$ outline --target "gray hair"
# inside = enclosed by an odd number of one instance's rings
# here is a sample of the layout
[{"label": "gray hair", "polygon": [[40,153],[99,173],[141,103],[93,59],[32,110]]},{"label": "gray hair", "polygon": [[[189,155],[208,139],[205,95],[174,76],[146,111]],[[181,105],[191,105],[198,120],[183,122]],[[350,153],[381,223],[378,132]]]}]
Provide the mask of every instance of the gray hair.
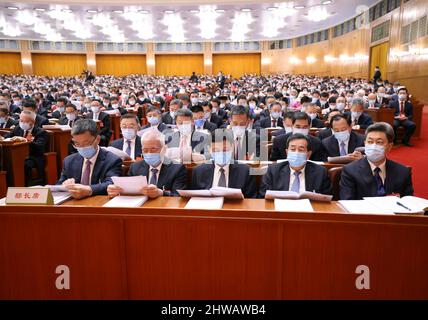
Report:
[{"label": "gray hair", "polygon": [[29,110],[24,110],[22,111],[21,111],[20,115],[28,115],[35,123],[36,117],[38,115],[35,115],[37,114]]},{"label": "gray hair", "polygon": [[150,128],[145,130],[141,137],[141,145],[144,146],[144,141],[153,140],[158,140],[161,144],[162,148],[165,144],[165,136],[156,128]]},{"label": "gray hair", "polygon": [[176,120],[178,116],[181,116],[188,117],[192,119],[193,119],[193,114],[190,110],[186,109],[180,109],[178,110],[177,111],[175,117]]},{"label": "gray hair", "polygon": [[73,136],[83,134],[88,131],[92,136],[97,137],[98,135],[98,130],[96,122],[91,119],[78,119],[74,124],[71,131],[71,135]]},{"label": "gray hair", "polygon": [[364,105],[364,100],[360,98],[354,98],[352,101],[352,106],[357,105]]},{"label": "gray hair", "polygon": [[175,99],[171,101],[170,104],[171,105],[178,105],[180,109],[181,108],[182,108],[183,105],[182,100],[178,99]]},{"label": "gray hair", "polygon": [[378,122],[371,125],[367,128],[365,134],[367,139],[367,137],[368,133],[373,132],[381,132],[385,133],[389,143],[391,143],[395,140],[394,139],[395,136],[393,127],[388,123],[384,122]]}]

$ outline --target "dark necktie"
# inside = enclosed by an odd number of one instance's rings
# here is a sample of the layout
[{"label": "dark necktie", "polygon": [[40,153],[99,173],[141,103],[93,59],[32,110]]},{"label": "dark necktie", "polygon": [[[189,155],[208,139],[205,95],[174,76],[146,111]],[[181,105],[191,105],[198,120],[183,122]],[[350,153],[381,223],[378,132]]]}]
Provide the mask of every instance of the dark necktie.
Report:
[{"label": "dark necktie", "polygon": [[81,181],[81,184],[86,185],[90,185],[90,176],[91,166],[91,162],[88,158],[86,161],[85,167]]},{"label": "dark necktie", "polygon": [[158,169],[154,168],[151,169],[152,174],[150,180],[150,184],[157,185],[157,175]]},{"label": "dark necktie", "polygon": [[127,153],[130,158],[131,156],[131,141],[129,140],[127,140],[127,147],[125,152]]},{"label": "dark necktie", "polygon": [[404,114],[404,102],[400,102],[400,114]]},{"label": "dark necktie", "polygon": [[378,167],[377,166],[374,170],[374,177],[376,182],[377,190],[377,196],[384,196],[386,195],[386,191],[385,190],[384,185],[380,176],[380,171],[382,170]]},{"label": "dark necktie", "polygon": [[240,138],[237,138],[235,141],[235,160],[239,160],[239,156],[240,142]]},{"label": "dark necktie", "polygon": [[221,187],[226,187],[226,181],[225,172],[224,168],[220,168],[220,177],[218,182],[218,186]]}]

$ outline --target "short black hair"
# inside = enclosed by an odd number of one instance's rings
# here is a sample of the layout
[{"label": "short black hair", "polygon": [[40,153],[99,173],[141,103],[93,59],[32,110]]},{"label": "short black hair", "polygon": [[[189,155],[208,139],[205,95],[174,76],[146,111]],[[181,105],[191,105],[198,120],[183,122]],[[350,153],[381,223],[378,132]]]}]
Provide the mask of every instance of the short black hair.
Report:
[{"label": "short black hair", "polygon": [[288,118],[291,119],[295,118],[294,117],[294,112],[290,111],[288,113],[287,111],[284,115],[284,120]]},{"label": "short black hair", "polygon": [[305,103],[309,103],[313,101],[312,100],[311,98],[307,96],[303,96],[300,101],[301,104]]},{"label": "short black hair", "polygon": [[193,113],[204,112],[203,107],[200,105],[194,105],[196,106],[192,106],[190,109],[191,112]]},{"label": "short black hair", "polygon": [[394,134],[394,130],[391,125],[385,122],[378,122],[369,126],[366,130],[365,135],[367,139],[367,135],[371,132],[381,132],[385,133],[389,143],[392,143],[394,140],[395,136]]},{"label": "short black hair", "polygon": [[342,114],[338,114],[334,116],[333,116],[331,120],[330,121],[330,125],[331,129],[333,126],[333,122],[340,121],[341,119],[345,119],[349,126],[352,122],[351,118],[346,116]]},{"label": "short black hair", "polygon": [[74,104],[70,103],[67,103],[64,108],[66,109],[67,108],[73,108],[74,111],[78,110],[77,109],[77,108]]},{"label": "short black hair", "polygon": [[33,109],[34,110],[38,109],[37,108],[37,105],[35,100],[30,98],[26,99],[24,99],[22,105],[24,107],[28,107]]},{"label": "short black hair", "polygon": [[150,112],[154,111],[158,113],[160,115],[161,115],[161,111],[156,107],[151,105],[147,108],[146,114],[148,114]]},{"label": "short black hair", "polygon": [[138,125],[139,123],[138,117],[135,114],[131,113],[127,113],[123,115],[122,115],[120,119],[120,121],[124,120],[125,119],[132,119],[136,121]]},{"label": "short black hair", "polygon": [[231,110],[230,118],[232,118],[233,115],[239,115],[244,114],[249,118],[250,118],[249,109],[243,106],[234,106]]},{"label": "short black hair", "polygon": [[178,116],[191,117],[189,118],[193,119],[193,113],[188,109],[178,109],[176,112],[175,118],[177,118]]},{"label": "short black hair", "polygon": [[311,151],[312,150],[311,148],[310,139],[306,136],[300,133],[296,133],[289,136],[286,143],[286,149],[288,149],[290,142],[291,142],[295,140],[302,140],[300,139],[306,140],[307,144],[307,151]]},{"label": "short black hair", "polygon": [[0,112],[6,113],[5,114],[5,115],[9,115],[9,110],[6,108],[0,108]]},{"label": "short black hair", "polygon": [[292,121],[293,125],[297,120],[306,120],[308,123],[309,125],[311,122],[311,120],[307,113],[303,112],[295,112],[293,118],[293,123]]}]

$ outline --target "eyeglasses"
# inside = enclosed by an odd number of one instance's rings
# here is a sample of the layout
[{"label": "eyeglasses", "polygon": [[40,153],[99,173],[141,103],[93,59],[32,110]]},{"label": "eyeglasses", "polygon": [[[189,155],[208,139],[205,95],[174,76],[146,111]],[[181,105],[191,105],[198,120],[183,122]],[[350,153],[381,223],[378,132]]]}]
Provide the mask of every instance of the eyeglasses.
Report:
[{"label": "eyeglasses", "polygon": [[83,146],[73,140],[71,142],[73,147],[76,148],[83,148],[88,147],[92,145],[93,145],[97,138],[96,136],[94,140],[93,138],[93,141],[87,145]]}]

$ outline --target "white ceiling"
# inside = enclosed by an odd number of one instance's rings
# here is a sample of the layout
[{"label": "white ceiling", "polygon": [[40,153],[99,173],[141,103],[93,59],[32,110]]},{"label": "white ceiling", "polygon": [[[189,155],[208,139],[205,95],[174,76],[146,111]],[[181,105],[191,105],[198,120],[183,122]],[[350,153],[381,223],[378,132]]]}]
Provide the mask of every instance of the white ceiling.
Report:
[{"label": "white ceiling", "polygon": [[[196,3],[186,0],[173,0],[167,1],[153,0],[147,1],[121,2],[110,0],[93,0],[88,4],[81,0],[74,1],[56,0],[56,5],[43,0],[34,0],[26,2],[12,2],[0,1],[0,38],[60,41],[61,40],[108,41],[120,42],[129,41],[171,42],[198,41],[231,41],[287,39],[325,29],[347,20],[366,10],[379,0],[333,0],[328,4],[322,4],[327,0],[263,1],[220,1],[200,0]],[[87,10],[95,10],[99,13],[92,13]],[[173,13],[164,12],[171,9]],[[250,12],[243,12],[248,8]]]}]

